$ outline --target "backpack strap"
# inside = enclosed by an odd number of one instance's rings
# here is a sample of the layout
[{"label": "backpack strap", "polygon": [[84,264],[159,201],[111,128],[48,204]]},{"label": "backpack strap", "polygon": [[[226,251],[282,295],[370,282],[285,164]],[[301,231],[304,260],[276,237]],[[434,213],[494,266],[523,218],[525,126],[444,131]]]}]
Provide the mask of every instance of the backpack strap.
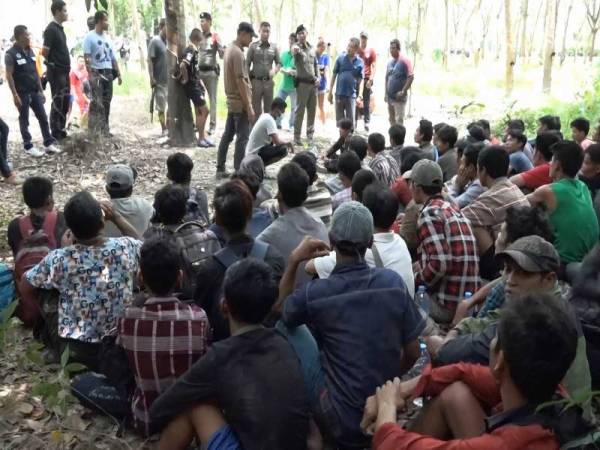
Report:
[{"label": "backpack strap", "polygon": [[50,245],[50,248],[55,249],[58,247],[56,240],[55,234],[55,230],[57,222],[58,216],[57,210],[55,209],[50,212],[46,214],[42,227],[42,229],[48,237],[48,241]]},{"label": "backpack strap", "polygon": [[250,253],[249,256],[257,259],[263,262],[266,256],[266,255],[269,248],[269,244],[256,240],[255,239]]},{"label": "backpack strap", "polygon": [[203,232],[204,231],[206,230],[204,226],[201,222],[197,221],[190,221],[182,224],[175,228],[173,232],[175,234],[179,233],[182,230],[188,227],[195,226],[201,228]]},{"label": "backpack strap", "polygon": [[376,268],[384,268],[384,265],[380,254],[378,250],[376,245],[373,243],[371,248]]},{"label": "backpack strap", "polygon": [[213,255],[216,260],[227,269],[228,268],[240,259],[238,255],[229,247],[225,247],[218,252]]}]

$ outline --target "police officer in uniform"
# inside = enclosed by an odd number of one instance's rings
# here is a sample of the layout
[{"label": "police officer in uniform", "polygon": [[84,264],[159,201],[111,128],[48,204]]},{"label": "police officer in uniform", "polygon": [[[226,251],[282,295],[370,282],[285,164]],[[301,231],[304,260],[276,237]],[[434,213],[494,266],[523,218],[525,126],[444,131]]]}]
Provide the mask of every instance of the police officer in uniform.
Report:
[{"label": "police officer in uniform", "polygon": [[271,28],[269,22],[262,22],[260,25],[260,40],[251,44],[247,52],[246,61],[251,80],[252,90],[252,104],[255,114],[256,120],[264,112],[270,112],[273,96],[274,85],[273,78],[281,68],[280,54],[276,44],[269,42]]},{"label": "police officer in uniform", "polygon": [[200,78],[206,88],[208,96],[210,113],[209,135],[213,134],[216,128],[217,108],[217,92],[218,80],[220,73],[220,68],[217,62],[217,54],[223,60],[224,48],[217,33],[211,31],[212,23],[212,18],[211,14],[207,12],[200,13],[200,25],[203,37],[202,41],[198,47],[199,55],[199,72]]},{"label": "police officer in uniform", "polygon": [[[46,153],[51,154],[59,153],[60,149],[55,145],[56,141],[50,132],[47,114],[44,108],[45,98],[36,66],[35,55],[30,46],[30,34],[26,26],[20,24],[14,28],[14,35],[15,43],[6,53],[5,58],[6,74],[8,83],[13,96],[13,101],[19,113],[19,124],[24,146],[25,152],[34,157],[40,157]],[[39,123],[43,138],[45,152],[35,147],[32,142],[32,137],[28,130],[29,124],[29,111],[31,107]]]}]

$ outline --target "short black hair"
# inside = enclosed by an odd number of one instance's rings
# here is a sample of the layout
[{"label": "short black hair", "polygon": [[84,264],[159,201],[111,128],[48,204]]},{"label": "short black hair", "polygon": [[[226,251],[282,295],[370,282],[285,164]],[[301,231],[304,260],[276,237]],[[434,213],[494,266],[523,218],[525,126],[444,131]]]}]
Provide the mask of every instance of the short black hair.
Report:
[{"label": "short black hair", "polygon": [[353,121],[351,119],[347,118],[343,118],[338,121],[337,126],[337,127],[342,129],[345,130],[352,130],[354,127]]},{"label": "short black hair", "polygon": [[505,222],[506,224],[506,243],[510,244],[523,237],[535,235],[540,237],[553,244],[555,237],[547,212],[542,207],[536,206],[512,206],[507,209]]},{"label": "short black hair", "polygon": [[523,120],[519,119],[510,119],[506,124],[506,128],[510,130],[510,129],[519,130],[523,132],[525,131],[525,124]]},{"label": "short black hair", "polygon": [[248,171],[238,171],[232,175],[231,180],[239,179],[244,183],[249,190],[253,198],[256,199],[257,194],[260,189],[260,181],[258,177],[254,172]]},{"label": "short black hair", "polygon": [[487,173],[491,178],[495,179],[507,176],[509,165],[509,155],[503,147],[499,146],[490,146],[480,151],[477,163],[479,169],[485,168]]},{"label": "short black hair", "polygon": [[291,162],[282,166],[277,176],[277,181],[279,193],[283,201],[287,207],[292,208],[301,206],[307,198],[307,192],[309,185],[309,177],[305,170],[296,163]]},{"label": "short black hair", "polygon": [[193,28],[190,33],[189,38],[190,41],[193,42],[197,42],[202,40],[202,32],[201,30],[197,28]]},{"label": "short black hair", "polygon": [[385,138],[381,133],[371,133],[368,137],[368,144],[372,151],[377,154],[384,150],[386,145]]},{"label": "short black hair", "polygon": [[66,5],[66,3],[62,0],[54,0],[51,5],[51,12],[53,16],[58,12],[62,10]]},{"label": "short black hair", "polygon": [[434,130],[432,122],[428,120],[424,119],[423,119],[419,121],[419,125],[418,127],[420,134],[421,134],[424,141],[431,141],[433,137],[433,132]]},{"label": "short black hair", "polygon": [[417,162],[423,159],[428,159],[426,152],[417,147],[413,146],[406,146],[402,148],[401,163],[400,169],[402,174],[403,174],[409,170],[411,170],[414,165]]},{"label": "short black hair", "polygon": [[375,227],[380,229],[389,230],[397,217],[400,204],[397,196],[386,186],[379,183],[372,183],[365,188],[362,194],[362,202],[366,208],[370,211],[373,217],[373,222]]},{"label": "short black hair", "polygon": [[446,126],[448,126],[448,124],[444,122],[441,122],[434,125],[433,126],[433,133],[437,133],[440,129]]},{"label": "short black hair", "polygon": [[101,11],[97,11],[94,15],[94,24],[96,25],[102,21],[102,20],[107,19],[109,17],[107,12],[103,10],[99,10]]},{"label": "short black hair", "polygon": [[271,26],[269,22],[265,21],[263,21],[262,23],[261,21],[259,28],[266,27],[270,28]]},{"label": "short black hair", "polygon": [[485,141],[487,138],[485,130],[481,126],[478,122],[473,122],[468,125],[467,128],[469,135],[473,140],[481,142]]},{"label": "short black hair", "polygon": [[564,140],[554,144],[551,148],[553,155],[553,160],[560,163],[562,171],[568,176],[572,178],[576,177],[577,174],[581,168],[583,162],[584,156],[580,146],[575,141]]},{"label": "short black hair", "polygon": [[574,128],[585,133],[586,135],[589,133],[590,129],[590,121],[585,118],[581,117],[575,119],[570,123],[570,127]]},{"label": "short black hair", "polygon": [[309,184],[311,185],[318,179],[317,170],[316,158],[314,154],[309,151],[302,151],[302,152],[295,154],[291,161],[292,162],[298,164],[307,174],[309,178]]},{"label": "short black hair", "polygon": [[535,151],[540,153],[545,161],[551,161],[552,155],[551,147],[562,139],[560,132],[553,130],[551,131],[545,131],[537,135],[535,141]]},{"label": "short black hair", "polygon": [[228,268],[225,274],[223,285],[224,296],[226,300],[228,309],[233,318],[244,323],[259,324],[263,322],[274,304],[278,296],[278,286],[272,270],[267,264],[249,256],[237,262]]},{"label": "short black hair", "polygon": [[396,46],[399,50],[401,49],[401,45],[399,39],[395,38],[395,39],[390,40],[390,46]]},{"label": "short black hair", "polygon": [[89,16],[87,19],[87,25],[89,30],[92,31],[95,27],[95,17],[93,16]]},{"label": "short black hair", "polygon": [[467,166],[473,166],[477,169],[478,162],[478,158],[481,151],[485,148],[485,144],[482,142],[475,142],[467,145],[463,153],[463,157]]},{"label": "short black hair", "polygon": [[501,311],[497,334],[498,349],[503,350],[506,363],[510,372],[510,377],[521,394],[532,404],[538,404],[550,400],[575,358],[578,338],[576,324],[573,315],[561,298],[551,294],[531,294],[509,300]]},{"label": "short black hair", "polygon": [[521,145],[523,147],[527,144],[528,140],[526,135],[520,130],[516,129],[509,129],[507,135],[517,140]]},{"label": "short black hair", "polygon": [[176,185],[165,185],[155,193],[154,202],[155,216],[158,221],[165,225],[173,225],[181,223],[186,213],[187,205],[187,201],[189,196],[187,191],[182,186]]},{"label": "short black hair", "polygon": [[589,156],[592,162],[596,164],[600,164],[600,144],[596,143],[591,145],[587,148],[586,152]]},{"label": "short black hair", "polygon": [[489,138],[491,131],[490,122],[487,120],[485,119],[481,119],[476,122],[482,128],[486,134],[486,137]]},{"label": "short black hair", "polygon": [[560,131],[561,129],[561,120],[559,116],[548,115],[544,115],[538,119],[538,122],[546,126],[548,130],[555,130]]},{"label": "short black hair", "polygon": [[194,165],[192,159],[185,153],[178,152],[170,155],[167,159],[167,175],[168,179],[177,184],[189,184],[191,181],[191,175]]},{"label": "short black hair", "polygon": [[68,227],[77,239],[90,239],[96,237],[101,231],[103,227],[103,213],[99,202],[87,191],[82,191],[73,195],[67,202],[64,208],[64,215],[66,223]]},{"label": "short black hair", "polygon": [[365,188],[371,184],[376,182],[377,180],[374,174],[371,170],[363,169],[357,171],[352,179],[352,193],[355,193],[358,201],[362,201],[362,198]]},{"label": "short black hair", "polygon": [[272,101],[271,106],[271,110],[277,109],[282,111],[283,112],[286,110],[287,106],[286,101],[279,97],[277,97]]},{"label": "short black hair", "polygon": [[337,167],[338,173],[343,175],[352,180],[356,172],[360,170],[362,166],[359,158],[355,152],[351,150],[347,150],[342,152],[337,162]]},{"label": "short black hair", "polygon": [[247,185],[240,179],[235,179],[226,182],[218,186],[215,190],[213,205],[219,224],[227,231],[231,233],[236,233],[243,232],[246,228],[248,220],[252,217],[254,199]]},{"label": "short black hair", "polygon": [[144,283],[154,295],[165,296],[172,292],[177,287],[176,285],[178,274],[181,268],[180,249],[178,243],[170,237],[166,236],[155,236],[145,241],[140,251],[140,268],[143,278]]},{"label": "short black hair", "polygon": [[402,125],[398,124],[394,124],[389,128],[388,132],[391,144],[392,140],[395,145],[403,145],[405,141],[406,132],[406,128]]},{"label": "short black hair", "polygon": [[45,177],[34,176],[26,179],[22,186],[22,193],[25,204],[31,209],[35,209],[44,207],[47,201],[53,197],[53,183],[49,178]]},{"label": "short black hair", "polygon": [[294,34],[292,31],[288,37],[288,39],[294,39],[292,40],[297,41],[297,37],[295,32]]},{"label": "short black hair", "polygon": [[20,35],[22,35],[27,33],[28,29],[25,25],[18,25],[14,27],[13,35],[16,41],[17,40],[22,36]]},{"label": "short black hair", "polygon": [[111,199],[116,199],[127,198],[131,197],[131,196],[133,192],[133,186],[130,186],[126,188],[122,188],[112,187],[110,185],[106,185],[106,190],[108,194]]},{"label": "short black hair", "polygon": [[443,142],[448,144],[450,148],[454,147],[458,139],[458,132],[455,127],[448,125],[443,126],[443,127],[436,131],[437,138]]},{"label": "short black hair", "polygon": [[441,193],[443,188],[442,186],[420,186],[423,191],[426,195],[431,196],[437,195]]},{"label": "short black hair", "polygon": [[356,135],[353,135],[349,140],[348,145],[348,149],[354,151],[362,162],[367,154],[368,144],[364,137]]}]

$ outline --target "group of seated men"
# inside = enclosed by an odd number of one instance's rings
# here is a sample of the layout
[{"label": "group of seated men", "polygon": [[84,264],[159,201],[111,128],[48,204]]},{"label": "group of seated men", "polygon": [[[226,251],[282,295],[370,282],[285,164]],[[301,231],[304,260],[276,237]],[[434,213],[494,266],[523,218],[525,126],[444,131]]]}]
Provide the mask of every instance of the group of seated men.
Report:
[{"label": "group of seated men", "polygon": [[[111,166],[105,175],[109,201],[100,202],[88,192],[77,192],[59,213],[54,205],[52,181],[42,177],[27,178],[21,189],[30,213],[11,222],[7,233],[15,258],[21,302],[17,312],[25,324],[45,330],[46,358],[55,358],[69,347],[69,360],[85,364],[86,370],[72,379],[73,392],[84,405],[125,422],[144,437],[160,433],[160,449],[186,449],[195,442],[207,449],[424,449],[555,448],[590,431],[592,416],[589,400],[563,412],[561,404],[541,405],[560,398],[579,397],[599,385],[600,255],[596,192],[600,184],[600,144],[585,142],[590,123],[580,118],[571,124],[574,140],[564,140],[557,117],[544,116],[535,139],[528,142],[522,121],[510,120],[502,140],[491,135],[488,121],[473,122],[460,140],[456,127],[421,120],[414,136],[415,146],[404,146],[406,128],[396,124],[389,129],[389,147],[383,134],[373,133],[366,138],[353,133],[351,122],[339,122],[340,138],[324,153],[299,152],[277,170],[275,197],[265,182],[265,160],[250,153],[233,176],[214,189],[211,218],[206,192],[192,186],[192,158],[179,152],[167,159],[167,184],[156,193],[153,204],[134,194],[137,171],[126,165]],[[415,397],[425,402],[415,419],[398,426],[397,412],[413,407]],[[419,359],[430,362],[417,377],[405,377]],[[27,267],[38,250],[43,239],[49,253]],[[56,318],[52,319],[51,297],[43,292],[56,292]],[[115,354],[124,358],[127,375]]]}]

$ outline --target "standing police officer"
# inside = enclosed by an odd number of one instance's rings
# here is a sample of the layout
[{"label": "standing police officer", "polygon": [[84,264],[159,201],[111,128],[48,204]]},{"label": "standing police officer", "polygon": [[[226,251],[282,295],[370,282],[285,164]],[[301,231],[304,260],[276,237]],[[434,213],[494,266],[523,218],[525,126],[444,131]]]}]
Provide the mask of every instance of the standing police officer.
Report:
[{"label": "standing police officer", "polygon": [[274,84],[273,79],[281,68],[281,64],[279,52],[276,44],[269,42],[271,28],[269,22],[262,22],[260,25],[260,40],[251,44],[248,50],[246,58],[246,62],[250,76],[252,87],[252,104],[256,119],[264,112],[270,112],[273,99]]},{"label": "standing police officer", "polygon": [[206,88],[210,104],[210,121],[208,134],[212,135],[216,129],[217,107],[217,92],[218,80],[220,73],[220,68],[217,61],[217,53],[222,60],[224,53],[224,48],[217,33],[211,30],[212,22],[212,18],[211,14],[207,12],[200,13],[200,25],[203,37],[202,41],[198,47],[199,55],[199,75]]}]

